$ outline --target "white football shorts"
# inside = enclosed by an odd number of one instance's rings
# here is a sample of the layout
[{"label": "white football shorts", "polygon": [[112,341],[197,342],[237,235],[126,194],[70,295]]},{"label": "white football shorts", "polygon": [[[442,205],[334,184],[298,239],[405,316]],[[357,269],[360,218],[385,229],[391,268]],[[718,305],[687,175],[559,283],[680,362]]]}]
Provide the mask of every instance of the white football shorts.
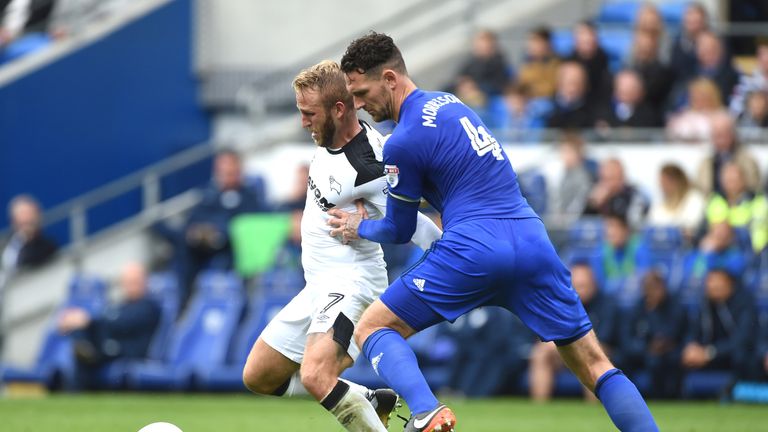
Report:
[{"label": "white football shorts", "polygon": [[341,345],[347,347],[347,352],[353,360],[357,359],[360,349],[354,341],[352,333],[365,309],[384,292],[388,285],[386,270],[379,268],[374,272],[365,272],[365,276],[352,279],[344,279],[354,274],[359,277],[359,272],[339,269],[338,273],[312,277],[303,290],[292,299],[270,322],[261,334],[261,338],[271,347],[296,363],[302,363],[308,334],[315,333],[325,333],[334,328],[334,339]]}]

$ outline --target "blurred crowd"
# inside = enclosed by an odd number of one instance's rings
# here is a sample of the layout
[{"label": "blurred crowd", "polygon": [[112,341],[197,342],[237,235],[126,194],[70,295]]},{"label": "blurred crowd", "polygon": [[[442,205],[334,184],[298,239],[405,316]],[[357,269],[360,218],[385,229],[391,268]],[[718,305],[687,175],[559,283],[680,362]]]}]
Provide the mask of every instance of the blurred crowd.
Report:
[{"label": "blurred crowd", "polygon": [[594,138],[638,140],[650,136],[637,134],[640,128],[665,128],[667,139],[700,144],[711,139],[713,118],[720,114],[731,115],[746,141],[760,140],[762,129],[768,126],[768,39],[758,38],[753,61],[746,62],[751,70],[739,71],[725,41],[711,26],[708,11],[703,5],[693,2],[686,7],[680,29],[668,29],[657,7],[651,3],[644,3],[636,14],[633,33],[626,52],[609,52],[602,46],[597,25],[590,20],[578,23],[564,45],[573,44],[572,48],[555,51],[552,30],[544,25],[533,29],[528,34],[523,58],[517,65],[508,60],[496,34],[487,30],[478,32],[473,41],[471,54],[448,87],[466,103],[478,110],[488,125],[501,131],[507,141],[536,142],[542,128],[563,129],[594,129]]}]

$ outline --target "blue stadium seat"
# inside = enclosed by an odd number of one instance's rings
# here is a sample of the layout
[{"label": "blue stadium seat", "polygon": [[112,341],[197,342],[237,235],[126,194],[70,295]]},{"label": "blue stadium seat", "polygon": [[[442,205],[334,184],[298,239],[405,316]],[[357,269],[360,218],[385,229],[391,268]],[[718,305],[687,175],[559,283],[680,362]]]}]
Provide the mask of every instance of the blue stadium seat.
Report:
[{"label": "blue stadium seat", "polygon": [[573,34],[570,29],[552,31],[551,42],[553,51],[560,57],[567,57],[571,55],[573,51],[575,43]]},{"label": "blue stadium seat", "polygon": [[614,24],[633,24],[636,16],[640,8],[641,2],[639,1],[633,1],[607,1],[602,3],[598,12],[596,19],[599,23]]},{"label": "blue stadium seat", "polygon": [[733,383],[734,378],[730,371],[719,371],[713,370],[711,371],[698,371],[690,372],[685,376],[682,386],[682,396],[687,399],[710,399],[719,397],[723,395],[727,389],[727,387]]},{"label": "blue stadium seat", "polygon": [[669,24],[678,25],[682,23],[689,1],[681,1],[669,1],[659,2],[657,6],[661,14],[664,21]]},{"label": "blue stadium seat", "polygon": [[683,276],[684,237],[681,229],[677,227],[671,227],[651,226],[644,229],[641,235],[641,242],[638,252],[638,267],[644,272],[654,270],[658,271],[664,278],[670,291],[677,292]]},{"label": "blue stadium seat", "polygon": [[3,382],[34,382],[42,384],[50,388],[71,388],[74,383],[74,371],[75,367],[71,340],[68,336],[62,335],[58,332],[56,319],[61,311],[67,308],[74,307],[82,308],[94,315],[100,315],[105,308],[107,295],[107,283],[100,278],[81,274],[73,277],[69,285],[67,298],[48,325],[42,346],[35,364],[32,368],[19,368],[11,366],[0,367]]},{"label": "blue stadium seat", "polygon": [[[147,352],[147,360],[161,361],[165,356],[179,312],[179,302],[180,298],[178,280],[173,272],[152,273],[148,279],[148,295],[161,306],[161,317]],[[98,383],[101,388],[116,390],[124,388],[126,384],[127,375],[130,369],[141,363],[141,360],[118,359],[103,366],[99,372]]]},{"label": "blue stadium seat", "polygon": [[52,41],[50,37],[44,33],[29,33],[12,42],[2,50],[0,50],[0,65],[6,62],[12,61],[44,48],[50,45]]},{"label": "blue stadium seat", "polygon": [[562,259],[568,266],[576,262],[588,262],[594,259],[601,249],[602,245],[604,232],[602,219],[597,217],[593,218],[583,218],[577,221],[568,229],[567,240],[562,252]]},{"label": "blue stadium seat", "polygon": [[129,388],[141,390],[183,390],[192,387],[192,378],[195,373],[205,374],[207,370],[219,367],[225,363],[227,352],[241,316],[244,303],[244,290],[241,279],[235,273],[207,271],[199,279],[199,289],[188,307],[182,320],[175,327],[164,361],[147,361],[129,368],[127,382]]},{"label": "blue stadium seat", "polygon": [[228,363],[221,367],[198,371],[195,376],[195,382],[198,388],[208,391],[236,391],[245,389],[242,382],[242,372],[248,355],[255,341],[275,315],[298,293],[299,288],[292,290],[283,289],[275,291],[266,290],[255,295],[250,302],[248,315],[241,325],[234,339]]},{"label": "blue stadium seat", "polygon": [[633,37],[633,33],[631,29],[627,28],[616,28],[612,29],[598,29],[598,43],[605,51],[608,57],[610,70],[614,73],[621,69],[625,59],[631,52]]}]

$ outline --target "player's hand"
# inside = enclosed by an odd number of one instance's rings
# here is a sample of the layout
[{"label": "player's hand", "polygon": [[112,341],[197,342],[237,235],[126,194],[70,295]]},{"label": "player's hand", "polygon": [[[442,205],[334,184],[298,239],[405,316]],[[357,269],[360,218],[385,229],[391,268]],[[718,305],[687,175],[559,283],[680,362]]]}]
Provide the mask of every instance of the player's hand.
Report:
[{"label": "player's hand", "polygon": [[327,222],[332,228],[329,234],[334,237],[341,236],[343,244],[347,244],[354,240],[359,239],[358,228],[362,219],[362,215],[355,213],[350,213],[337,209],[332,209],[327,212],[332,218]]}]

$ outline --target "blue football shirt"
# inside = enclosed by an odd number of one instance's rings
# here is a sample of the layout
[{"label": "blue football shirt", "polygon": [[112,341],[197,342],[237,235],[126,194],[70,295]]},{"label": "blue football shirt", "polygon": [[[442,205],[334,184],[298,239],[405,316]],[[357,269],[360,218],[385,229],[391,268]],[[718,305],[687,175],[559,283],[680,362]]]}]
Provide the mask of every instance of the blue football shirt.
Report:
[{"label": "blue football shirt", "polygon": [[427,92],[417,89],[407,96],[401,107],[399,123],[384,147],[383,154],[389,191],[392,196],[407,201],[418,201],[422,196],[442,214],[444,230],[468,220],[495,218],[500,219],[538,217],[521,194],[516,175],[504,151],[474,111],[465,105],[454,95],[441,92]]}]

